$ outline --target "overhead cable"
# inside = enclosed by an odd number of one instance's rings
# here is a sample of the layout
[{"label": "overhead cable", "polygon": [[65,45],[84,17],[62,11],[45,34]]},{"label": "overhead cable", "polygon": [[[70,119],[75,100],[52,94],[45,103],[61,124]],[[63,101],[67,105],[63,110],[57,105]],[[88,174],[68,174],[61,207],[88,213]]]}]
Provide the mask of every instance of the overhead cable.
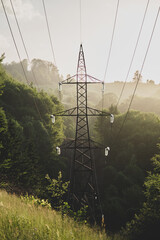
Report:
[{"label": "overhead cable", "polygon": [[105,90],[104,86],[106,85],[104,85],[108,69],[110,59],[111,53],[113,42],[115,31],[117,19],[118,14],[119,4],[120,0],[118,0],[117,3],[116,7],[116,11],[114,21],[112,33],[111,40],[110,44],[109,51],[108,55],[107,60],[105,71],[103,81],[102,97],[102,111],[104,107],[104,94]]},{"label": "overhead cable", "polygon": [[56,67],[57,66],[56,63],[55,53],[54,52],[52,40],[50,30],[49,24],[48,20],[47,13],[45,5],[45,1],[43,0],[42,0],[44,12],[46,21],[47,27],[49,38],[51,48],[53,60]]},{"label": "overhead cable", "polygon": [[112,34],[110,45],[109,52],[107,60],[107,62],[105,70],[104,77],[103,81],[105,81],[105,80],[107,73],[110,59],[111,53],[113,42],[113,40],[115,32],[116,25],[118,13],[119,3],[120,0],[117,1],[116,12],[114,22]]},{"label": "overhead cable", "polygon": [[[22,61],[20,55],[16,41],[11,27],[7,13],[4,5],[3,0],[1,0],[1,1],[3,8],[6,18],[10,31],[12,37],[17,53],[22,69],[23,73],[25,77],[26,81],[28,84],[29,86],[29,81],[26,74]],[[41,120],[43,121],[38,107],[36,102],[34,98],[33,97],[34,104],[39,115]]]},{"label": "overhead cable", "polygon": [[[27,58],[27,59],[29,63],[30,65],[31,63],[28,52],[26,46],[25,41],[24,43],[24,38],[23,38],[21,30],[19,24],[16,14],[12,1],[13,0],[10,0],[11,5],[13,13],[14,13],[15,20],[17,25],[18,29],[21,39],[23,45]],[[37,80],[33,70],[31,68],[31,72],[33,76],[33,77],[39,91],[39,88]]]},{"label": "overhead cable", "polygon": [[25,77],[26,81],[28,84],[29,86],[29,82],[24,68],[20,55],[16,41],[11,27],[7,13],[4,5],[3,0],[1,0],[1,1],[3,8],[6,18],[10,31],[14,44],[16,49],[19,60],[22,68],[23,73]]},{"label": "overhead cable", "polygon": [[127,119],[129,112],[130,109],[135,95],[140,79],[144,66],[148,53],[151,43],[155,29],[157,22],[160,10],[160,7],[159,7],[156,17],[153,28],[151,34],[148,44],[144,58],[142,64],[138,78],[135,86],[134,91],[131,98],[130,103],[128,107],[128,109],[126,113],[125,117],[122,123],[121,128],[120,128],[116,137],[116,141],[118,139],[121,132]]},{"label": "overhead cable", "polygon": [[150,0],[148,0],[147,3],[144,14],[142,22],[138,35],[137,39],[133,53],[129,67],[128,72],[127,72],[125,80],[123,86],[121,90],[120,95],[118,99],[116,107],[117,106],[118,106],[123,93],[124,89],[126,85],[126,83],[128,79],[129,74],[132,66],[135,55],[139,41],[141,34],[145,19],[149,4]]}]

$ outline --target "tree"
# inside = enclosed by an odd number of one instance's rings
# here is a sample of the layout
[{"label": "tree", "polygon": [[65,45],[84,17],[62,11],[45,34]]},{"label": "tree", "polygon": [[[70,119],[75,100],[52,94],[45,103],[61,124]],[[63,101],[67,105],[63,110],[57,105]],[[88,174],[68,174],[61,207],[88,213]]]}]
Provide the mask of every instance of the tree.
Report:
[{"label": "tree", "polygon": [[[30,83],[31,83],[35,86],[40,88],[41,89],[46,89],[53,88],[53,87],[57,89],[57,86],[56,86],[60,80],[61,79],[58,72],[58,69],[50,62],[39,59],[34,59],[32,60],[30,65],[28,65],[28,63],[27,59],[24,59],[22,62],[25,72]],[[26,79],[25,78],[22,70],[21,63],[17,62],[13,62],[9,64],[3,64],[3,65],[5,69],[10,75],[16,79],[21,82],[26,83]]]},{"label": "tree", "polygon": [[151,84],[154,85],[156,83],[152,80],[147,80],[147,84]]},{"label": "tree", "polygon": [[51,179],[47,173],[46,178],[48,180],[49,184],[48,183],[46,194],[47,194],[47,198],[54,208],[58,209],[62,209],[61,208],[64,203],[64,196],[67,192],[68,190],[69,182],[63,182],[62,179],[62,175],[61,170],[58,175],[58,179]]},{"label": "tree", "polygon": [[134,73],[133,82],[138,82],[136,81],[141,82],[142,82],[142,76],[139,72],[138,70]]}]

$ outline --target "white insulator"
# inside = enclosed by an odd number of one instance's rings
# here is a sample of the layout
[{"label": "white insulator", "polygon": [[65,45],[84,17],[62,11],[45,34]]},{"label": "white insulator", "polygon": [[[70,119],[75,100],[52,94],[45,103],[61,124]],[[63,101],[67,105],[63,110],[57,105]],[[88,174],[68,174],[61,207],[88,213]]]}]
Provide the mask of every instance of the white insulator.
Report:
[{"label": "white insulator", "polygon": [[106,147],[105,150],[105,156],[108,156],[109,150],[110,152],[110,147]]},{"label": "white insulator", "polygon": [[59,156],[61,153],[61,149],[58,147],[56,147],[56,151]]},{"label": "white insulator", "polygon": [[50,115],[51,120],[54,125],[55,122],[55,116],[54,115]]},{"label": "white insulator", "polygon": [[61,93],[62,89],[62,84],[63,83],[59,82],[59,90]]},{"label": "white insulator", "polygon": [[114,115],[112,113],[110,116],[110,123],[113,123],[114,121]]}]

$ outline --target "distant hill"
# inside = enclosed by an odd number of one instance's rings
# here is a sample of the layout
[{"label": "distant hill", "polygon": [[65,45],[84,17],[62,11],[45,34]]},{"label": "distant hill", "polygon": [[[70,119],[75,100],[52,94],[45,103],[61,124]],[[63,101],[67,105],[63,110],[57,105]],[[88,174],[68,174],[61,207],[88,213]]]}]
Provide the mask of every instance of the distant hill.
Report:
[{"label": "distant hill", "polygon": [[[42,89],[52,94],[56,95],[66,108],[70,107],[75,106],[76,102],[76,90],[75,86],[69,85],[64,85],[61,93],[58,92],[58,82],[63,80],[63,76],[60,76],[57,68],[50,62],[39,59],[33,59],[29,66],[27,60],[23,60],[22,64],[23,64],[27,77],[30,83],[33,83],[37,88]],[[96,107],[100,109],[108,109],[112,105],[116,105],[124,85],[124,82],[117,81],[112,83],[105,83],[105,89],[103,103],[102,100],[102,84],[94,84],[88,86],[88,105],[92,107]],[[135,98],[131,107],[131,109],[136,110],[147,112],[152,112],[160,114],[158,104],[160,97],[160,84],[156,85],[153,80],[148,80],[144,84],[141,80],[136,91]],[[126,83],[123,93],[120,100],[119,107],[120,112],[125,112],[128,108],[128,106],[136,84],[136,78],[139,71],[135,71],[135,76],[131,81]],[[22,68],[20,63],[12,62],[12,63],[3,65],[6,71],[12,76],[17,79],[25,84],[26,80],[23,73]],[[33,76],[34,73],[35,79]]]}]

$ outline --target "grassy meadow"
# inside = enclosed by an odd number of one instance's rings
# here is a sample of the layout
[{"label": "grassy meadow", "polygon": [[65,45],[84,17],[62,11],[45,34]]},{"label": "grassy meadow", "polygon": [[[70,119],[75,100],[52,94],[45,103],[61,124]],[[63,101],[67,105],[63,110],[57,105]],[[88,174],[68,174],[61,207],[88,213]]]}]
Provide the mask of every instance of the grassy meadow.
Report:
[{"label": "grassy meadow", "polygon": [[31,203],[27,203],[15,195],[8,194],[7,192],[1,190],[0,193],[0,240],[28,240],[32,239],[39,240],[75,240],[109,240],[112,238],[107,237],[105,233],[91,228],[86,225],[75,222],[67,216],[64,216],[63,221],[61,214],[53,210],[40,206],[36,207]]}]

